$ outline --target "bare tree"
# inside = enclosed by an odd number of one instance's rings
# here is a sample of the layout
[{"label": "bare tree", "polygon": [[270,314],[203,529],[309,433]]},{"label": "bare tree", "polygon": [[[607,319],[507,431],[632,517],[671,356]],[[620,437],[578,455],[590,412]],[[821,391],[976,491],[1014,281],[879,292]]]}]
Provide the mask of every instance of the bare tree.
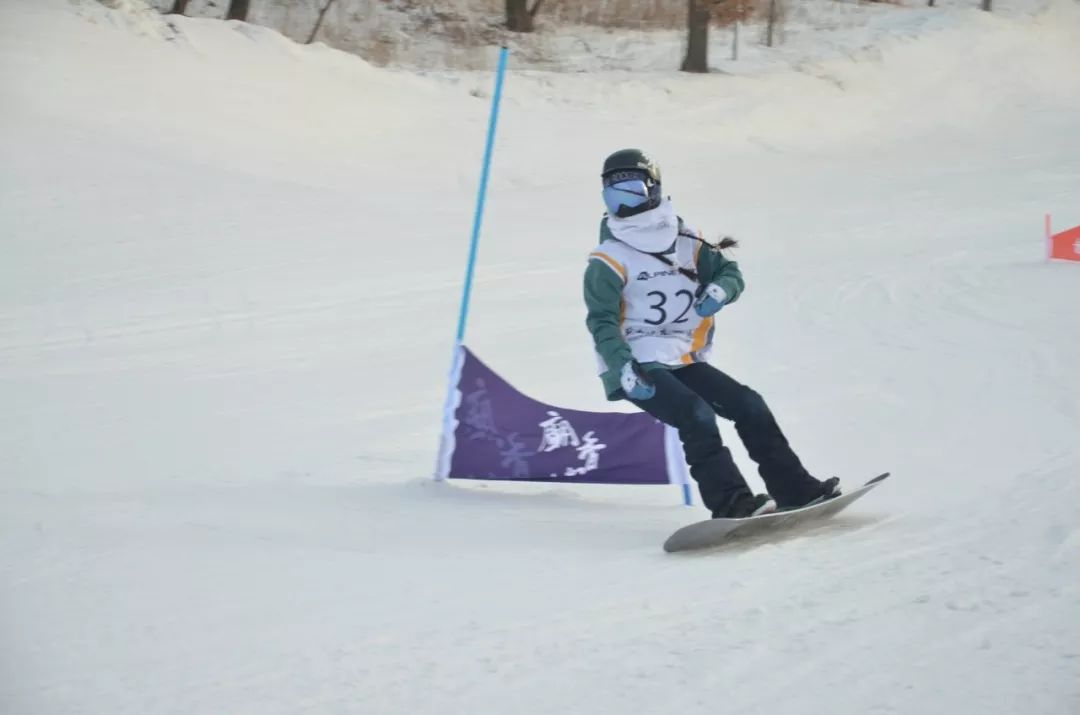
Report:
[{"label": "bare tree", "polygon": [[175,14],[184,15],[190,0],[175,0],[169,14]]},{"label": "bare tree", "polygon": [[688,0],[688,31],[687,52],[681,67],[681,71],[703,73],[708,72],[708,35],[712,6],[711,0]]},{"label": "bare tree", "polygon": [[770,48],[774,46],[774,32],[779,13],[778,6],[778,0],[769,0],[767,19],[766,40],[766,46]]},{"label": "bare tree", "polygon": [[234,20],[247,21],[247,18],[249,10],[250,0],[229,0],[229,3],[225,20]]},{"label": "bare tree", "polygon": [[737,61],[739,57],[738,53],[739,49],[740,33],[740,29],[741,21],[736,20],[733,27],[732,55],[731,57],[732,61]]},{"label": "bare tree", "polygon": [[766,11],[765,45],[769,47],[775,46],[781,39],[779,36],[782,31],[788,12],[788,8],[785,0],[768,0]]},{"label": "bare tree", "polygon": [[326,15],[330,7],[334,4],[335,0],[327,0],[326,2],[320,11],[315,24],[307,40],[307,44],[313,43],[320,29]]},{"label": "bare tree", "polygon": [[531,10],[528,5],[528,0],[506,0],[506,8],[507,28],[512,31],[525,33],[534,32],[534,20],[545,0],[535,0]]}]

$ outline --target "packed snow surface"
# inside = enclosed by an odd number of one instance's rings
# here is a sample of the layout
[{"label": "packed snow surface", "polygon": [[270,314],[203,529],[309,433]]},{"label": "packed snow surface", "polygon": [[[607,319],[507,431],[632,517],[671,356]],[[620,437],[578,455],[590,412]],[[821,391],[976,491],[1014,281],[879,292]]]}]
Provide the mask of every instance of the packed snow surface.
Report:
[{"label": "packed snow surface", "polygon": [[[511,72],[507,85],[467,343],[528,395],[579,409],[629,409],[604,403],[584,325],[579,281],[600,214],[598,164],[613,149],[640,144],[657,156],[679,212],[712,235],[736,235],[748,292],[720,315],[716,364],[765,394],[810,469],[855,484],[888,469],[895,477],[828,525],[696,556],[667,556],[659,548],[669,532],[706,514],[679,506],[676,489],[431,483],[491,87],[491,73],[416,74],[379,68],[322,46],[301,47],[265,28],[206,19],[161,18],[133,0],[109,9],[88,0],[4,0],[0,5],[0,684],[0,712],[11,714],[540,713],[898,713],[1063,714],[1080,710],[1080,265],[1045,261],[1044,214],[1063,228],[1080,222],[1080,5],[1066,0],[1033,15],[892,9],[900,30],[860,52],[733,75]],[[734,449],[753,486],[761,486],[742,448]]]}]

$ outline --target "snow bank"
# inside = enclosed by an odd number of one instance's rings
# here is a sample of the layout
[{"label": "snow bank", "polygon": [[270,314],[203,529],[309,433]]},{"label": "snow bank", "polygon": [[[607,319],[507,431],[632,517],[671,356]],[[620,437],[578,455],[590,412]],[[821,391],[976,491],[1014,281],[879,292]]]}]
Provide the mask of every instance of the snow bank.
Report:
[{"label": "snow bank", "polygon": [[71,5],[75,8],[78,15],[93,23],[107,23],[114,26],[119,26],[134,34],[169,40],[175,38],[175,31],[161,14],[144,0],[72,0]]},{"label": "snow bank", "polygon": [[[814,7],[814,23],[831,27],[829,33],[792,31],[794,37],[776,53],[758,48],[720,77],[694,78],[671,72],[633,72],[595,82],[582,75],[529,71],[516,75],[507,101],[522,107],[542,107],[554,104],[589,108],[585,122],[636,111],[643,106],[697,118],[702,135],[731,147],[760,142],[796,149],[855,142],[909,141],[915,133],[950,131],[961,135],[1012,122],[1035,104],[1063,119],[1080,108],[1080,74],[1073,71],[1080,53],[1072,39],[1080,21],[1080,6],[1070,0],[1058,0],[1045,9],[1010,18],[965,8],[870,9],[870,23],[853,7],[832,2]],[[323,47],[296,45],[272,30],[260,26],[171,16],[166,23],[140,0],[124,0],[112,11],[91,0],[75,4],[85,18],[170,42],[155,49],[139,47],[133,52],[102,36],[96,39],[115,69],[135,63],[149,52],[156,58],[139,77],[146,100],[143,109],[176,132],[202,132],[264,148],[271,142],[302,140],[308,151],[321,145],[331,154],[341,147],[377,151],[404,146],[375,139],[415,130],[433,107],[480,107],[489,94],[490,77],[484,73],[438,72],[423,78],[407,72],[377,69],[358,58]],[[589,52],[574,54],[575,36],[570,32],[558,36],[565,63],[602,69],[620,64],[619,57],[656,57],[673,52],[677,39],[663,40],[665,33],[619,33],[625,46],[612,55],[587,44]],[[189,87],[211,95],[206,103],[224,110],[214,123],[201,121],[201,109],[184,100]],[[231,115],[259,116],[245,127],[238,141]],[[237,92],[242,83],[273,89],[265,93]],[[101,102],[105,111],[126,105],[121,96]],[[528,53],[514,58],[513,67],[528,66]],[[795,17],[792,28],[807,27],[808,19]],[[207,72],[207,66],[224,67],[224,74]],[[493,60],[495,50],[487,47],[483,55]],[[450,120],[456,113],[437,110]],[[250,42],[237,44],[238,33]],[[240,95],[251,105],[237,105]]]}]

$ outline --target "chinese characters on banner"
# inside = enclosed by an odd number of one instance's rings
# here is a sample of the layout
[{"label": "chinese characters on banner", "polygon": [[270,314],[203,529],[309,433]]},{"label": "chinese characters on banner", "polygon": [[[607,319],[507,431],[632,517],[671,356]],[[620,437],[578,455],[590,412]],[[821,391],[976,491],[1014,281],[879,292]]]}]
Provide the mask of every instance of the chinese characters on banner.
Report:
[{"label": "chinese characters on banner", "polygon": [[686,479],[685,462],[676,442],[661,423],[645,413],[604,413],[577,411],[555,407],[528,398],[488,368],[464,346],[456,387],[460,398],[447,422],[448,439],[444,439],[443,478],[625,484],[684,484]]}]

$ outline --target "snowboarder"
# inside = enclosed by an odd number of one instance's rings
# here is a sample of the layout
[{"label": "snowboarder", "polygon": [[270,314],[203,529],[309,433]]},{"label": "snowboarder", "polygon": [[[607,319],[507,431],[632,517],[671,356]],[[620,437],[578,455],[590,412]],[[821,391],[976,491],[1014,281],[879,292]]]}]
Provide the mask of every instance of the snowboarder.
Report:
[{"label": "snowboarder", "polygon": [[[600,225],[600,244],[590,255],[584,279],[587,325],[594,341],[602,380],[609,400],[626,399],[678,431],[692,476],[697,483],[704,503],[714,518],[740,518],[803,505],[840,495],[838,479],[819,480],[810,475],[788,443],[762,396],[708,363],[716,313],[739,298],[745,283],[737,263],[726,258],[721,251],[736,244],[729,238],[714,247],[677,216],[669,198],[662,197],[660,167],[640,150],[626,148],[607,157],[602,170],[603,197],[608,211]],[[716,422],[716,415],[732,421],[770,494],[753,494],[721,439]]]}]

